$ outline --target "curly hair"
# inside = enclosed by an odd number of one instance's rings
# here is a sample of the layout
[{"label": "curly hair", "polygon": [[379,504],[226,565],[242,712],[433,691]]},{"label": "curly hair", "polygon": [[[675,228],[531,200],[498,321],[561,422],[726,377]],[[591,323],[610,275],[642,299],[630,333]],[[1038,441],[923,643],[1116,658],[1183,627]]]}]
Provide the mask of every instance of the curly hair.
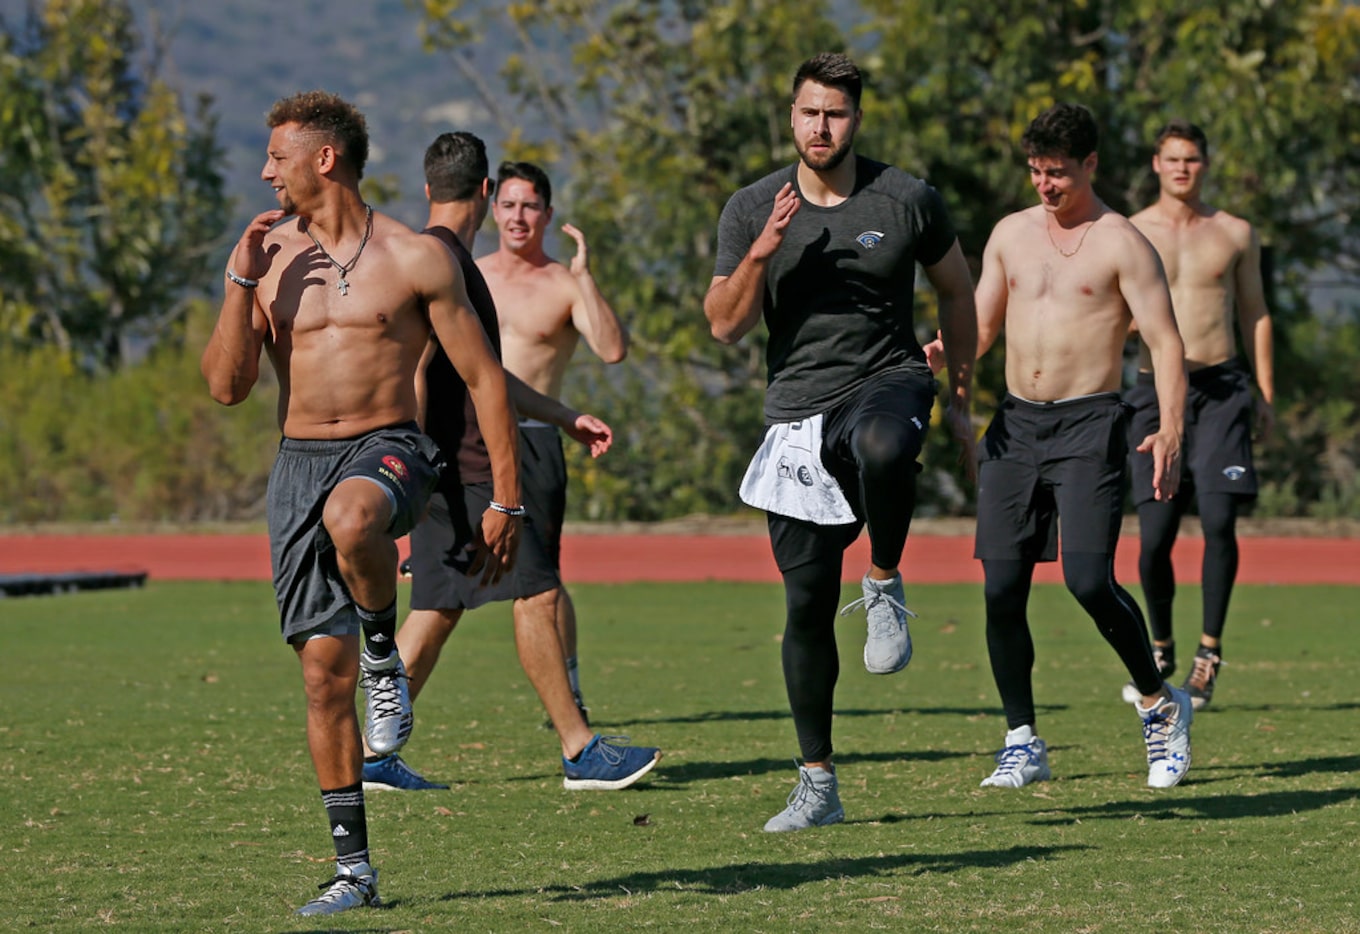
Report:
[{"label": "curly hair", "polygon": [[267,115],[266,122],[271,129],[290,123],[296,123],[305,131],[314,133],[335,147],[341,158],[352,166],[357,178],[362,178],[363,170],[369,154],[368,132],[364,116],[356,107],[338,96],[322,90],[315,90],[295,94],[277,101]]},{"label": "curly hair", "polygon": [[1057,103],[1039,114],[1029,125],[1021,139],[1022,148],[1028,157],[1070,157],[1080,162],[1097,149],[1099,136],[1097,125],[1091,111],[1082,105],[1066,103]]}]

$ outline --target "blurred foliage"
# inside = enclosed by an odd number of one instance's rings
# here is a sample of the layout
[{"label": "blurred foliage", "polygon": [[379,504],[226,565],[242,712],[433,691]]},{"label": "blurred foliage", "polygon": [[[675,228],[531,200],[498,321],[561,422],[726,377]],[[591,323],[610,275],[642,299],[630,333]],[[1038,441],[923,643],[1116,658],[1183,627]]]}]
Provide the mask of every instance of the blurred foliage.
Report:
[{"label": "blurred foliage", "polygon": [[167,339],[186,307],[186,294],[214,281],[204,263],[221,235],[227,214],[213,117],[207,99],[198,100],[193,117],[186,114],[175,91],[160,76],[160,49],[144,55],[128,4],[122,0],[51,0],[31,6],[19,22],[0,21],[0,340],[18,351],[53,346],[87,369],[114,369],[138,357],[147,347]]},{"label": "blurred foliage", "polygon": [[[1251,220],[1261,233],[1277,333],[1277,432],[1258,462],[1265,485],[1257,514],[1360,516],[1360,308],[1318,309],[1308,283],[1320,268],[1343,283],[1356,282],[1360,135],[1360,7],[1337,0],[1127,0],[775,2],[771,0],[561,0],[509,4],[478,0],[404,0],[422,16],[429,67],[453,66],[462,90],[489,107],[504,139],[502,156],[540,161],[555,177],[559,218],[587,231],[596,280],[629,324],[634,341],[628,361],[609,368],[583,351],[567,377],[567,401],[607,418],[616,431],[616,447],[598,462],[569,450],[574,518],[647,520],[737,509],[736,486],[761,431],[764,329],[727,348],[711,340],[701,306],[712,272],[718,214],[734,190],[795,159],[788,124],[791,75],[799,62],[823,48],[849,51],[868,73],[859,151],[924,177],[941,190],[973,267],[996,220],[1033,202],[1017,141],[1029,119],[1055,99],[1088,104],[1103,126],[1098,191],[1113,207],[1130,213],[1155,197],[1149,148],[1156,128],[1175,115],[1201,124],[1211,140],[1210,202]],[[22,21],[0,24],[0,522],[123,518],[128,521],[258,517],[277,432],[270,375],[243,406],[225,410],[208,399],[196,363],[215,310],[192,294],[219,281],[203,262],[226,221],[213,116],[206,100],[188,117],[164,80],[160,48],[144,55],[123,1],[47,0]],[[969,513],[972,501],[945,430],[929,436],[919,515]],[[979,432],[1002,386],[1002,348],[980,362],[976,399]],[[923,338],[935,331],[934,297],[923,287],[916,322]],[[394,197],[398,180],[382,176],[364,190],[378,202]]]},{"label": "blurred foliage", "polygon": [[[498,67],[509,96],[492,96],[483,77],[476,84],[510,137],[508,156],[552,161],[571,221],[589,234],[597,280],[634,331],[634,350],[618,376],[582,354],[566,384],[577,403],[609,417],[624,443],[595,465],[578,458],[573,509],[592,517],[647,519],[734,508],[736,484],[760,431],[764,329],[730,349],[711,341],[702,312],[719,212],[731,193],[794,158],[787,118],[792,73],[802,60],[820,49],[847,50],[868,74],[859,151],[921,175],[942,191],[975,272],[992,225],[1003,215],[1034,203],[1018,141],[1030,119],[1057,99],[1091,106],[1103,129],[1097,190],[1113,207],[1130,214],[1156,196],[1149,158],[1156,129],[1176,115],[1204,126],[1213,151],[1212,202],[1257,224],[1266,248],[1277,329],[1280,438],[1261,452],[1262,473],[1297,499],[1265,497],[1285,512],[1307,512],[1324,497],[1330,508],[1355,511],[1356,411],[1347,402],[1328,405],[1325,429],[1306,427],[1323,417],[1314,397],[1360,399],[1356,357],[1321,360],[1340,322],[1324,325],[1312,319],[1303,278],[1321,266],[1355,274],[1360,138],[1360,9],[1334,0],[1224,0],[1188,6],[1176,0],[1045,2],[930,0],[787,4],[763,0],[700,3],[653,0],[568,0],[506,5],[475,0],[421,0],[426,40],[472,79]],[[920,514],[968,512],[972,501],[946,431],[933,431],[924,456]],[[1003,388],[1004,351],[999,347],[980,363],[976,393],[979,432]],[[1330,456],[1310,463],[1286,446],[1296,432],[1318,441],[1317,430],[1328,437]],[[935,330],[935,302],[923,286],[916,319],[923,338]],[[481,49],[509,42],[517,51],[498,62],[478,58]],[[1313,375],[1330,366],[1334,384],[1322,386]]]},{"label": "blurred foliage", "polygon": [[268,370],[247,402],[229,409],[214,402],[206,392],[197,362],[215,317],[215,309],[198,300],[172,338],[137,365],[93,374],[75,365],[70,354],[54,346],[26,350],[0,349],[0,482],[0,524],[64,521],[141,521],[182,522],[262,516],[267,474],[277,442],[276,385]]}]

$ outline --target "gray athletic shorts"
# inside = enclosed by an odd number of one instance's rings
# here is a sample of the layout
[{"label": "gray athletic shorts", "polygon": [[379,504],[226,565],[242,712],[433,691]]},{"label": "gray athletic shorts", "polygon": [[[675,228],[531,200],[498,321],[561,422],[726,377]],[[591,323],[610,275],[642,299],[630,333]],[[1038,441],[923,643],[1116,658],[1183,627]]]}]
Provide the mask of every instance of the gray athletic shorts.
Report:
[{"label": "gray athletic shorts", "polygon": [[[1203,493],[1236,495],[1251,499],[1258,495],[1258,482],[1253,460],[1251,435],[1255,411],[1249,370],[1240,358],[1189,372],[1182,460],[1181,486],[1177,498]],[[1152,454],[1133,450],[1145,437],[1157,431],[1161,420],[1152,373],[1139,373],[1135,387],[1124,396],[1134,410],[1130,434],[1130,462],[1133,502],[1137,507],[1154,499]]]},{"label": "gray athletic shorts", "polygon": [[412,576],[411,609],[434,610],[473,609],[491,602],[518,599],[536,595],[560,586],[558,575],[531,515],[525,518],[512,571],[493,586],[481,586],[479,577],[468,576],[481,521],[491,499],[492,483],[462,485],[447,475],[430,498],[427,517],[412,530],[410,567]]},{"label": "gray athletic shorts", "polygon": [[1005,396],[980,445],[975,555],[978,559],[1056,561],[1060,516],[1063,552],[1114,554],[1121,525],[1129,408],[1112,392],[1058,402],[1036,403]]},{"label": "gray athletic shorts", "polygon": [[438,447],[412,423],[379,429],[348,440],[306,440],[283,438],[268,482],[267,505],[273,579],[284,638],[290,642],[321,635],[357,632],[358,620],[350,595],[338,571],[334,546],[323,524],[324,507],[332,490],[345,480],[358,477],[374,483],[384,490],[393,508],[388,532],[394,540],[408,533],[421,516],[445,463]]}]

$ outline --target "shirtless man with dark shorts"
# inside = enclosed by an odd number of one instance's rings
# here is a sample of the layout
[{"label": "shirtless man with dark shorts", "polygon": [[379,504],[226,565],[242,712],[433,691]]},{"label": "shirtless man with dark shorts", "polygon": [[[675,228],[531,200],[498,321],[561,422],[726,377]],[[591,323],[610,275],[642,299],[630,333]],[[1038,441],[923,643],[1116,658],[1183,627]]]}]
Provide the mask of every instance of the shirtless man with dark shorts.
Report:
[{"label": "shirtless man with dark shorts", "polygon": [[[656,748],[629,745],[592,733],[573,693],[555,623],[562,590],[556,562],[535,509],[528,510],[515,568],[498,583],[486,584],[474,570],[479,521],[492,494],[493,470],[474,407],[469,404],[466,387],[438,342],[431,342],[416,388],[424,401],[422,426],[453,462],[431,497],[429,516],[411,532],[412,609],[396,635],[398,651],[410,674],[410,696],[413,701],[427,682],[464,612],[494,601],[512,600],[516,647],[522,667],[548,713],[560,741],[565,788],[572,790],[616,790],[628,787],[650,771],[661,756]],[[442,133],[427,149],[424,160],[429,217],[424,233],[441,241],[452,252],[464,274],[471,303],[497,353],[500,346],[497,306],[470,252],[493,191],[484,143],[472,133]],[[560,429],[599,457],[613,440],[608,426],[593,416],[576,412],[506,371],[509,394],[519,413],[551,426],[554,442]],[[364,787],[401,790],[445,789],[449,786],[427,780],[393,751],[382,754],[365,750]],[[527,504],[530,483],[521,473]]]},{"label": "shirtless man with dark shorts", "polygon": [[[1236,521],[1239,510],[1259,492],[1252,451],[1253,426],[1263,441],[1273,426],[1273,334],[1262,281],[1259,238],[1249,222],[1206,204],[1201,196],[1209,165],[1208,140],[1199,126],[1177,119],[1159,131],[1152,165],[1161,189],[1157,202],[1129,218],[1157,249],[1166,270],[1189,373],[1182,488],[1169,501],[1155,498],[1151,481],[1153,466],[1147,454],[1134,451],[1131,457],[1133,499],[1138,511],[1141,547],[1139,567],[1156,660],[1165,678],[1176,670],[1172,615],[1175,581],[1171,555],[1183,515],[1194,503],[1203,533],[1201,636],[1183,686],[1197,711],[1211,702],[1222,657],[1222,635],[1238,565]],[[1156,431],[1159,421],[1152,356],[1141,341],[1137,385],[1124,396],[1134,410],[1132,429],[1135,437]],[[1136,688],[1125,685],[1124,699],[1131,702]],[[1241,334],[1242,356],[1238,355],[1234,326]],[[1254,400],[1251,385],[1253,373],[1260,395]]]},{"label": "shirtless man with dark shorts", "polygon": [[[446,247],[367,207],[358,190],[369,148],[363,114],[336,96],[318,90],[283,98],[266,118],[271,131],[262,177],[273,188],[280,206],[253,218],[231,254],[219,318],[200,361],[213,398],[229,406],[244,401],[258,380],[261,351],[267,352],[278,378],[281,446],[269,483],[267,502],[274,581],[283,634],[300,661],[307,704],[307,739],[337,857],[336,874],[298,914],[325,915],[379,902],[376,871],[370,863],[361,769],[361,738],[354,700],[362,669],[370,702],[406,691],[394,644],[398,550],[395,541],[419,521],[444,465],[436,445],[417,428],[416,372],[433,328],[474,400],[492,464],[494,504],[482,517],[478,569],[492,582],[512,568],[520,530],[515,423],[502,370],[468,299],[461,273]],[[366,737],[375,748],[389,748],[403,739],[401,718],[387,718],[382,734]]]},{"label": "shirtless man with dark shorts", "polygon": [[1050,777],[1046,743],[1036,735],[1032,672],[1035,654],[1026,611],[1035,562],[1056,559],[1060,516],[1064,582],[1120,658],[1134,681],[1152,787],[1169,787],[1181,781],[1190,765],[1190,698],[1164,682],[1156,667],[1143,619],[1135,601],[1115,582],[1113,564],[1122,516],[1129,411],[1119,397],[1123,347],[1131,321],[1136,322],[1155,361],[1160,427],[1137,444],[1152,459],[1154,496],[1169,500],[1178,482],[1185,385],[1183,353],[1161,264],[1153,248],[1127,219],[1108,208],[1092,191],[1099,133],[1090,111],[1078,105],[1057,104],[1037,116],[1021,139],[1039,204],[1001,219],[990,236],[976,293],[979,356],[1005,331],[1007,393],[980,446],[976,555],[984,564],[988,653],[1009,729],[994,772],[982,785],[1015,788]]}]

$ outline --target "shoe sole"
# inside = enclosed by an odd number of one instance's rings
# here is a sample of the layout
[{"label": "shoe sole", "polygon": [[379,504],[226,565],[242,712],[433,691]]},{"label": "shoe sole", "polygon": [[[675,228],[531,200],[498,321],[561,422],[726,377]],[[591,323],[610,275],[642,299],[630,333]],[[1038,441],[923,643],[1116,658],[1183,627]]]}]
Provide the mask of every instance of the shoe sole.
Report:
[{"label": "shoe sole", "polygon": [[660,759],[659,755],[648,762],[644,767],[628,776],[615,780],[593,779],[573,779],[564,776],[563,787],[568,790],[618,790],[628,787],[650,772]]},{"label": "shoe sole", "polygon": [[381,782],[367,781],[363,781],[362,786],[365,791],[386,791],[409,792],[439,790],[449,790],[449,786],[445,785],[437,785],[433,784],[425,787],[417,788],[406,788]]},{"label": "shoe sole", "polygon": [[1016,790],[1038,782],[1048,781],[1051,780],[1051,772],[1045,772],[1017,785],[1000,782],[993,782],[990,777],[983,780],[978,787],[996,787],[1011,790]]},{"label": "shoe sole", "polygon": [[866,657],[864,663],[864,667],[869,674],[886,675],[896,673],[901,671],[908,667],[912,658],[911,653],[908,653],[905,659],[897,667],[881,668],[873,667]]},{"label": "shoe sole", "polygon": [[790,827],[770,827],[768,822],[763,828],[763,832],[770,833],[776,833],[797,832],[818,827],[828,826],[843,822],[845,817],[843,809],[829,815],[824,819],[806,826]]}]

